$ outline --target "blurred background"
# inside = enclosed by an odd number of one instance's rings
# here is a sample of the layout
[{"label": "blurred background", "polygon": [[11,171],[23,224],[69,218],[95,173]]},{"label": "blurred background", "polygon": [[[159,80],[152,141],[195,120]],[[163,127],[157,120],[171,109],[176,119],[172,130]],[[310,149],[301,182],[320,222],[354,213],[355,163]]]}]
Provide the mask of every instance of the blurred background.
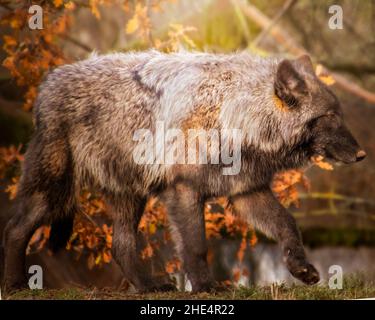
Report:
[{"label": "blurred background", "polygon": [[[12,205],[25,149],[32,133],[32,106],[38,86],[47,72],[56,66],[86,58],[91,52],[104,53],[115,51],[145,50],[151,48],[169,52],[183,49],[222,53],[245,50],[264,56],[279,55],[294,57],[306,52],[310,54],[320,77],[338,96],[342,104],[347,124],[368,155],[364,161],[354,165],[336,167],[332,170],[325,165],[315,166],[304,173],[298,171],[279,176],[275,183],[275,192],[296,217],[310,258],[320,271],[323,279],[329,278],[328,270],[331,265],[341,265],[344,274],[361,273],[371,280],[375,278],[375,138],[375,0],[337,0],[333,1],[281,0],[258,1],[236,0],[174,0],[116,1],[102,0],[6,1],[0,0],[1,31],[0,70],[0,235],[12,212]],[[39,264],[45,267],[45,285],[56,288],[74,285],[106,287],[128,287],[110,255],[111,237],[111,221],[98,194],[87,192],[81,198],[85,212],[77,218],[74,232],[67,249],[54,255],[48,249],[46,242],[49,231],[48,227],[40,230],[34,235],[29,249],[28,264]],[[244,285],[270,283],[276,281],[293,281],[283,265],[279,250],[272,241],[232,220],[224,199],[214,199],[206,208],[207,234],[210,242],[209,261],[216,278],[221,281],[233,281]],[[146,243],[142,253],[157,270],[162,270],[176,277],[181,286],[185,286],[179,262],[175,257],[166,226],[165,213],[156,200],[150,204],[141,227]],[[30,30],[28,20],[32,15],[28,11],[32,4],[38,4],[43,10],[43,29]],[[342,29],[331,29],[328,24],[334,13],[328,13],[332,4],[342,7]]]}]

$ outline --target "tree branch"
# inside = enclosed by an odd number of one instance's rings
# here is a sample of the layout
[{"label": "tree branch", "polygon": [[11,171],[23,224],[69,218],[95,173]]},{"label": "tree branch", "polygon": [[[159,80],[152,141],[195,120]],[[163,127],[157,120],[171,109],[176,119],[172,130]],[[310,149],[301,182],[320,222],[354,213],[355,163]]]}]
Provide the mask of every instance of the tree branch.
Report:
[{"label": "tree branch", "polygon": [[258,46],[270,31],[279,21],[285,14],[297,1],[298,0],[287,0],[284,4],[282,8],[272,20],[268,27],[263,29],[261,33],[255,39],[252,44],[254,46]]},{"label": "tree branch", "polygon": [[76,39],[75,39],[68,35],[62,35],[61,38],[62,38],[67,41],[68,41],[84,50],[91,53],[92,51],[93,53],[93,49],[88,46],[87,45],[82,43]]}]

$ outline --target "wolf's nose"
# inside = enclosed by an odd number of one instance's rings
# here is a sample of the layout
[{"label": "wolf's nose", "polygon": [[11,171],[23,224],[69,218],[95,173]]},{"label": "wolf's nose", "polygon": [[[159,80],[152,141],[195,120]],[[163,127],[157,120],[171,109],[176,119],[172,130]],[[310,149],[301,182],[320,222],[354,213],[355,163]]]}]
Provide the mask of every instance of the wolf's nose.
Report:
[{"label": "wolf's nose", "polygon": [[361,150],[357,152],[356,157],[356,161],[360,161],[364,159],[366,156],[366,152],[363,150]]}]

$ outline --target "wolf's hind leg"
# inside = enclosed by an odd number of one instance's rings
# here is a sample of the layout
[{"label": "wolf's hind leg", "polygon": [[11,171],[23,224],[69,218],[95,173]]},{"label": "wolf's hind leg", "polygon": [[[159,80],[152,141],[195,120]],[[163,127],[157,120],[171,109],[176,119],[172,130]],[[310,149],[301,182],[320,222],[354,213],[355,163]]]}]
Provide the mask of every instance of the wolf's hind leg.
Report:
[{"label": "wolf's hind leg", "polygon": [[26,248],[31,237],[37,228],[41,226],[47,210],[47,206],[42,194],[36,193],[33,195],[23,200],[18,204],[17,211],[7,224],[5,228],[3,237],[4,259],[4,270],[3,283],[5,292],[10,292],[21,288],[26,287],[26,279],[25,260]]},{"label": "wolf's hind leg", "polygon": [[295,221],[291,214],[280,204],[269,189],[255,192],[248,194],[235,196],[231,200],[235,214],[244,220],[248,222],[267,236],[276,240],[281,246],[287,267],[291,274],[296,278],[307,284],[316,284],[319,280],[319,275],[315,268],[307,261],[300,234]]},{"label": "wolf's hind leg", "polygon": [[64,139],[47,141],[36,135],[31,142],[25,157],[23,172],[19,185],[17,196],[15,200],[16,206],[16,211],[6,226],[3,234],[4,268],[3,281],[5,290],[9,291],[26,286],[25,254],[28,243],[33,234],[39,226],[50,224],[57,220],[66,219],[71,219],[75,212],[75,194],[74,190],[72,161],[68,146]]}]

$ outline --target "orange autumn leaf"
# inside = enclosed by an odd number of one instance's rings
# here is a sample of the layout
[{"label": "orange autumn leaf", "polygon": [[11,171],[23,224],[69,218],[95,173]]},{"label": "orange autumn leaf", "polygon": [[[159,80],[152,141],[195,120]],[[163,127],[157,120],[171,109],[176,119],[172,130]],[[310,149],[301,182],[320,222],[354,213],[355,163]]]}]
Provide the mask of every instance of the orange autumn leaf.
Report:
[{"label": "orange autumn leaf", "polygon": [[154,253],[154,250],[150,243],[141,251],[141,257],[142,259],[146,259],[152,257]]},{"label": "orange autumn leaf", "polygon": [[241,241],[239,249],[237,253],[237,259],[240,263],[241,261],[242,263],[244,256],[247,246],[246,238],[245,240],[244,237]]},{"label": "orange autumn leaf", "polygon": [[296,206],[299,206],[298,191],[297,186],[302,188],[308,191],[309,189],[309,182],[305,176],[302,170],[288,170],[288,171],[277,173],[274,177],[272,184],[272,189],[278,199],[285,207],[289,207],[292,203]]},{"label": "orange autumn leaf", "polygon": [[302,171],[298,170],[289,170],[275,175],[272,185],[272,190],[277,193],[281,192],[293,185],[301,181],[303,175]]},{"label": "orange autumn leaf", "polygon": [[19,177],[13,177],[12,180],[12,184],[8,185],[5,190],[5,192],[9,194],[9,198],[10,200],[14,200],[15,199],[17,194],[19,181]]},{"label": "orange autumn leaf", "polygon": [[28,254],[30,254],[32,246],[35,251],[37,251],[41,250],[45,245],[49,237],[51,228],[48,226],[42,226],[35,231],[28,244],[28,246],[26,252]]},{"label": "orange autumn leaf", "polygon": [[135,5],[135,9],[133,17],[128,21],[126,25],[125,30],[127,34],[132,34],[136,32],[141,38],[146,39],[149,35],[151,31],[151,22],[148,11],[148,7],[145,5],[140,4],[142,3],[138,3]]},{"label": "orange autumn leaf", "polygon": [[250,247],[254,247],[257,244],[258,240],[258,239],[254,230],[252,230],[252,232],[249,242]]},{"label": "orange autumn leaf", "polygon": [[98,0],[90,0],[89,3],[91,11],[92,14],[98,19],[100,19],[101,16],[98,8]]},{"label": "orange autumn leaf", "polygon": [[129,34],[133,33],[138,29],[139,25],[139,21],[137,16],[134,16],[133,18],[129,20],[126,26],[126,33]]},{"label": "orange autumn leaf", "polygon": [[13,47],[17,45],[17,42],[15,38],[11,36],[7,35],[4,35],[3,37],[4,43],[4,47],[3,47],[5,51],[9,50]]},{"label": "orange autumn leaf", "polygon": [[63,2],[63,0],[53,0],[53,2],[55,6],[55,7],[59,7],[62,6]]},{"label": "orange autumn leaf", "polygon": [[329,163],[324,161],[324,157],[319,155],[320,156],[315,156],[311,158],[312,162],[320,168],[326,170],[333,170],[333,166]]},{"label": "orange autumn leaf", "polygon": [[178,258],[174,258],[166,263],[165,270],[168,274],[170,274],[180,270],[181,268],[181,262]]},{"label": "orange autumn leaf", "polygon": [[319,63],[316,67],[315,73],[322,82],[328,86],[334,85],[335,81],[332,75],[328,74],[327,70],[321,65]]},{"label": "orange autumn leaf", "polygon": [[76,7],[75,3],[72,1],[67,2],[69,3],[64,4],[64,7],[68,10],[74,10]]},{"label": "orange autumn leaf", "polygon": [[103,261],[103,262],[107,263],[111,263],[110,262],[112,258],[111,252],[109,251],[103,251],[102,255]]}]

